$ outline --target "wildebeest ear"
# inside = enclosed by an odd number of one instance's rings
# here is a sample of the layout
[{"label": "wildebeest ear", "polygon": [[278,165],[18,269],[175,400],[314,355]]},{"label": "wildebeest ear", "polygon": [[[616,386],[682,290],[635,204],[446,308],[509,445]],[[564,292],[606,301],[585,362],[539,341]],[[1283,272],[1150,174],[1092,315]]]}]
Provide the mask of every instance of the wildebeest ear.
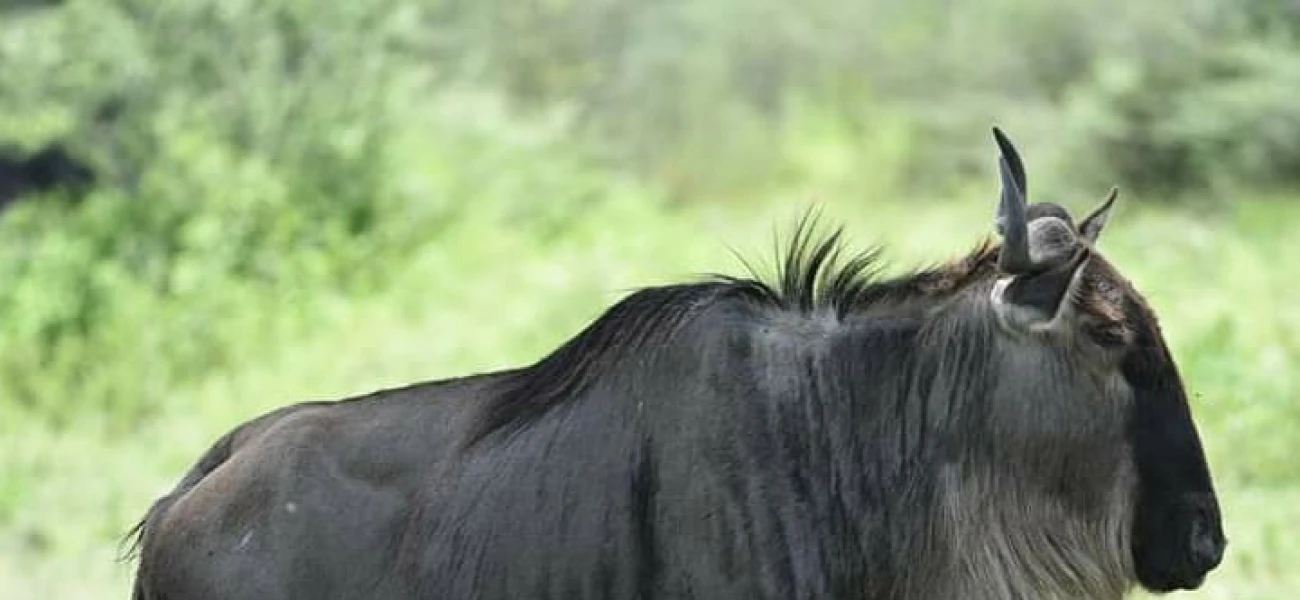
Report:
[{"label": "wildebeest ear", "polygon": [[1117,197],[1118,191],[1118,187],[1112,187],[1107,196],[1100,206],[1093,211],[1079,226],[1079,233],[1091,243],[1095,244],[1097,239],[1107,223],[1111,210]]},{"label": "wildebeest ear", "polygon": [[1062,261],[1050,269],[1006,278],[998,281],[992,291],[993,306],[1003,323],[1012,328],[1034,330],[1050,327],[1062,314],[1068,306],[1080,272],[1090,256],[1090,250],[1085,247],[1076,252],[1070,259]]}]

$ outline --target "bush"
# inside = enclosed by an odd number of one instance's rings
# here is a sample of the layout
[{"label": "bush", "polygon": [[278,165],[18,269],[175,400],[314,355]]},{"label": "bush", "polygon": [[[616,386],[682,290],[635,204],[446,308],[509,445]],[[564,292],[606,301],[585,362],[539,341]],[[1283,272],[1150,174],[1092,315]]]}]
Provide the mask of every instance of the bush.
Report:
[{"label": "bush", "polygon": [[1239,188],[1243,181],[1254,187],[1293,186],[1300,183],[1300,107],[1293,100],[1300,92],[1300,65],[1294,52],[1254,41],[1236,41],[1212,51],[1202,48],[1190,49],[1176,59],[1135,61],[1110,59],[1099,64],[1093,79],[1078,92],[1067,112],[1077,155],[1094,155],[1097,165],[1084,173],[1095,177],[1107,172],[1140,191],[1172,199],[1192,190]]},{"label": "bush", "polygon": [[81,3],[13,23],[6,39],[23,41],[23,69],[2,74],[0,109],[19,115],[6,134],[16,137],[69,137],[111,181],[77,205],[41,200],[21,203],[0,218],[0,330],[0,399],[60,420],[88,410],[127,424],[150,412],[173,385],[240,362],[291,335],[327,321],[333,301],[390,286],[412,248],[433,242],[468,209],[520,232],[549,236],[572,214],[623,184],[592,169],[564,140],[564,122],[539,118],[524,124],[510,116],[494,94],[430,85],[433,73],[397,48],[412,15],[401,3],[344,4],[195,2],[162,4],[123,2]]},{"label": "bush", "polygon": [[783,166],[778,133],[809,101],[838,112],[844,120],[903,119],[914,133],[906,163],[931,187],[989,176],[988,126],[1000,122],[1035,153],[1035,164],[1081,183],[1116,183],[1173,198],[1216,181],[1293,185],[1298,151],[1292,134],[1300,113],[1295,103],[1300,13],[1285,0],[1218,1],[1160,4],[1110,0],[1081,4],[1004,0],[966,4],[935,0],[884,2],[745,0],[642,2],[634,0],[574,0],[548,3],[442,2],[432,19],[437,59],[449,72],[500,87],[523,106],[570,105],[582,129],[607,142],[608,158],[694,198],[762,189]]},{"label": "bush", "polygon": [[1170,197],[1208,186],[1295,185],[1300,165],[1300,70],[1295,38],[1300,22],[1290,2],[1209,0],[1163,5],[1107,0],[1085,5],[999,0],[977,4],[758,0],[564,0],[527,4],[505,0],[380,0],[327,4],[309,0],[88,0],[8,13],[0,24],[0,139],[35,147],[60,139],[94,166],[101,186],[79,205],[48,198],[6,211],[0,221],[0,400],[64,416],[80,405],[143,415],[169,382],[201,376],[328,314],[331,300],[390,286],[405,256],[473,214],[542,237],[563,234],[570,216],[625,187],[623,172],[676,201],[740,197],[782,187],[810,187],[840,194],[923,197],[991,175],[988,125],[1006,125],[1043,177],[1087,182],[1093,195],[1112,182],[1138,188],[1140,197]]}]

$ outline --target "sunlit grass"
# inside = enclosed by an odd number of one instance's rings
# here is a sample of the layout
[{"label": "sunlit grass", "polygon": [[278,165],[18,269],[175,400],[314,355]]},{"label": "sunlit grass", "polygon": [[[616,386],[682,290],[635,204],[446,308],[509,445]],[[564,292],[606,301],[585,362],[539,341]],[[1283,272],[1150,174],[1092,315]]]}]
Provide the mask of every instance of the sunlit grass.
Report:
[{"label": "sunlit grass", "polygon": [[[313,334],[281,349],[246,348],[261,358],[236,371],[220,373],[194,385],[172,391],[161,414],[137,430],[121,435],[87,414],[68,429],[56,431],[20,415],[0,415],[0,589],[12,599],[127,597],[130,566],[114,563],[118,539],[157,495],[167,489],[218,434],[269,408],[304,399],[337,397],[415,381],[525,364],[557,345],[628,290],[709,272],[742,272],[732,249],[760,264],[771,263],[774,234],[788,234],[810,191],[769,202],[709,204],[669,214],[637,198],[617,199],[589,212],[562,237],[543,242],[484,221],[459,223],[401,265],[401,284],[361,302],[335,300]],[[1300,589],[1300,539],[1288,533],[1300,516],[1300,468],[1292,455],[1300,438],[1300,408],[1294,398],[1300,362],[1300,313],[1288,291],[1300,261],[1300,244],[1289,243],[1283,223],[1297,223],[1297,205],[1257,202],[1217,215],[1123,206],[1107,231],[1102,248],[1155,305],[1185,374],[1221,493],[1231,545],[1225,563],[1200,592],[1170,596],[1180,598],[1283,599]],[[855,204],[852,198],[825,199],[824,222],[843,222],[857,245],[885,244],[890,261],[899,269],[941,260],[972,245],[991,228],[991,195],[953,203],[899,202]]]}]

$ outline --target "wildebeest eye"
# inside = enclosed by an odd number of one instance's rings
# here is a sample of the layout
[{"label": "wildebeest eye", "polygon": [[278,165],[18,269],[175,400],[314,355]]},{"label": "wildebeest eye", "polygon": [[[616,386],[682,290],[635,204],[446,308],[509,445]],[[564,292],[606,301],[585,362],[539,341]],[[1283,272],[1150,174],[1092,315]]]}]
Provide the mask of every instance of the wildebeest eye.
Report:
[{"label": "wildebeest eye", "polygon": [[1133,323],[1139,316],[1128,314],[1126,307],[1129,303],[1128,292],[1125,285],[1102,258],[1094,256],[1080,281],[1076,296],[1076,307],[1082,318],[1081,328],[1093,342],[1104,347],[1115,348],[1130,345],[1133,340]]}]

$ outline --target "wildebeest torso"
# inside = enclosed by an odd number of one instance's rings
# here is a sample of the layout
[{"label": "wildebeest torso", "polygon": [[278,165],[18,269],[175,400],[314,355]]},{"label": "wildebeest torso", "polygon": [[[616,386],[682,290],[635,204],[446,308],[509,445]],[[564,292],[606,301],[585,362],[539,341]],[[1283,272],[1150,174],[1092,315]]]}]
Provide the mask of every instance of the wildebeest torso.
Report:
[{"label": "wildebeest torso", "polygon": [[[1155,589],[1194,586],[1223,551],[1216,510],[1195,433],[1166,446],[1154,435],[1159,452],[1134,452],[1134,423],[1156,420],[1169,431],[1191,426],[1189,416],[1163,408],[1153,418],[1125,366],[1165,351],[1157,339],[1133,346],[1133,328],[1154,331],[1136,295],[1099,255],[1008,278],[999,269],[1000,249],[984,245],[949,265],[892,279],[872,278],[873,256],[863,255],[836,267],[837,237],[814,241],[802,227],[776,285],[729,278],[640,290],[625,298],[560,348],[530,367],[397,389],[346,401],[299,404],[251,421],[220,440],[142,522],[136,598],[640,598],[846,598],[873,600],[1120,598],[1137,580]],[[1152,370],[1174,373],[1166,353],[1149,362]],[[1175,459],[1191,466],[1166,477],[1164,463]],[[1021,262],[1046,254],[1032,246]]]},{"label": "wildebeest torso", "polygon": [[[1043,552],[1063,551],[1049,546],[1050,533],[1066,527],[1090,528],[1108,547],[1094,549],[1100,562],[1124,555],[1127,520],[1108,497],[1075,496],[1063,473],[1075,476],[1123,441],[1085,435],[1063,464],[1034,465],[1035,442],[1060,444],[1060,430],[1017,431],[1022,446],[975,457],[954,447],[967,433],[949,427],[978,427],[986,420],[945,413],[988,410],[983,406],[952,405],[949,399],[981,397],[983,391],[925,389],[929,382],[984,380],[976,373],[931,374],[926,368],[979,370],[987,356],[967,356],[982,347],[934,348],[922,339],[945,325],[943,316],[881,315],[841,321],[832,314],[794,314],[756,302],[742,286],[703,285],[643,291],[625,302],[650,302],[674,313],[670,331],[642,341],[623,331],[604,339],[578,339],[578,351],[607,346],[599,373],[555,373],[530,392],[543,403],[553,384],[572,395],[536,416],[466,439],[487,406],[527,381],[528,371],[416,386],[340,403],[304,404],[253,422],[216,449],[226,459],[170,505],[150,548],[158,586],[182,598],[208,597],[202,590],[222,590],[222,597],[367,598],[632,598],[951,597],[952,590],[930,590],[938,582],[965,590],[980,582],[1017,581],[1005,573],[1037,559],[1000,555],[1001,547],[983,548],[998,526],[1001,495],[979,487],[1026,479],[1033,483],[1014,492],[1052,498],[1056,508],[1034,516],[1038,530],[1012,533],[1042,538]],[[970,570],[964,578],[937,579],[927,574],[957,568]],[[932,469],[950,456],[984,464]],[[917,352],[949,354],[952,360],[920,361]],[[872,357],[858,364],[825,359],[831,355]],[[932,512],[931,519],[891,518],[890,514]],[[997,500],[976,514],[958,505]],[[927,557],[934,565],[899,564],[907,557]],[[1041,468],[1041,478],[1003,471]],[[1008,517],[1006,526],[1025,528],[1023,519]],[[839,402],[846,389],[862,397]],[[1033,423],[1034,415],[1007,415]]]}]

